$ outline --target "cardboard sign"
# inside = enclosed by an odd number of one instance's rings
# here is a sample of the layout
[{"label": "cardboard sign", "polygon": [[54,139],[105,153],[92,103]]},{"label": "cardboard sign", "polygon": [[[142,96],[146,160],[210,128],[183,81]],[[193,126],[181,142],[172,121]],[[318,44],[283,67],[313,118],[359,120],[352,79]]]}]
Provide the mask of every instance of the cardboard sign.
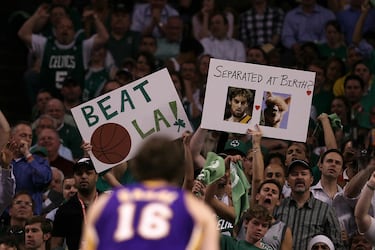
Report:
[{"label": "cardboard sign", "polygon": [[211,59],[209,68],[205,98],[201,125],[203,128],[242,134],[245,134],[248,128],[254,128],[255,124],[259,124],[265,137],[282,139],[305,142],[307,137],[307,132],[315,78],[315,72],[288,69],[270,66],[221,60],[215,59]]},{"label": "cardboard sign", "polygon": [[167,135],[174,139],[181,137],[182,133],[187,130],[193,131],[169,74],[165,68],[143,78],[91,100],[71,109],[74,118],[84,141],[92,143],[92,150],[90,156],[98,173],[130,159],[133,157],[142,141],[151,135],[162,134]]}]

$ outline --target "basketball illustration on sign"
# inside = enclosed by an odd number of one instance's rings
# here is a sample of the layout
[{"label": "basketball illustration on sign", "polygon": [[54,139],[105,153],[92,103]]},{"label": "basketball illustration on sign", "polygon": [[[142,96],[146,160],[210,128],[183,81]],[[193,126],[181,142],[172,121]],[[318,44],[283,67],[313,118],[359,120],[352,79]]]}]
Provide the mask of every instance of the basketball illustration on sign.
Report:
[{"label": "basketball illustration on sign", "polygon": [[93,133],[91,137],[92,152],[97,159],[102,162],[108,164],[114,164],[119,163],[125,159],[129,153],[131,148],[131,138],[129,133],[126,128],[118,124],[114,123],[107,123],[98,127]]}]

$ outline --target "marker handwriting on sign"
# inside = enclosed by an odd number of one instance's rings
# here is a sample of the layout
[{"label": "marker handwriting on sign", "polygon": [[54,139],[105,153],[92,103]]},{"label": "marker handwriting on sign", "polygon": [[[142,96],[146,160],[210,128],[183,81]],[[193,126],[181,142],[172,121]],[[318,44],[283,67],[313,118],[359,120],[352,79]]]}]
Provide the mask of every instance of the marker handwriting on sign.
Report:
[{"label": "marker handwriting on sign", "polygon": [[280,86],[284,86],[288,87],[308,89],[312,87],[314,84],[314,82],[310,80],[306,81],[307,80],[292,79],[287,76],[289,75],[281,75],[281,79]]},{"label": "marker handwriting on sign", "polygon": [[97,101],[95,105],[87,105],[80,108],[84,118],[86,122],[89,127],[93,126],[99,122],[99,117],[98,113],[102,114],[107,121],[114,117],[126,111],[126,109],[132,109],[132,110],[136,108],[132,97],[135,93],[140,92],[144,99],[147,103],[152,100],[145,87],[148,83],[147,79],[132,88],[132,91],[125,89],[120,92],[120,109],[118,110],[111,106],[111,96],[109,95],[105,96]]},{"label": "marker handwriting on sign", "polygon": [[293,78],[286,74],[283,74],[279,76],[264,76],[261,74],[252,72],[248,72],[240,70],[225,69],[223,65],[218,65],[215,69],[213,76],[219,78],[235,80],[246,81],[252,83],[262,84],[273,86],[278,86],[295,88],[304,89],[309,89],[313,87],[315,81],[309,80],[305,80],[297,79]]},{"label": "marker handwriting on sign", "polygon": [[216,71],[214,74],[215,77],[217,77],[229,79],[241,80],[250,82],[255,83],[261,83],[263,80],[263,76],[260,74],[252,72],[246,72],[239,70],[229,70],[222,68],[224,67],[220,65],[216,67]]}]

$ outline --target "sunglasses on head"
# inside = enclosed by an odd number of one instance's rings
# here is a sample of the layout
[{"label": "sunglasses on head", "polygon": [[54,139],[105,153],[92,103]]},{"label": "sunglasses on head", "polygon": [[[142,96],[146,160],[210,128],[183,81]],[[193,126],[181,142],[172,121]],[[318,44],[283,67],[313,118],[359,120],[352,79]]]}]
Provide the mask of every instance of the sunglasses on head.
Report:
[{"label": "sunglasses on head", "polygon": [[22,228],[11,228],[7,231],[8,233],[8,235],[21,235],[25,233],[24,229]]}]

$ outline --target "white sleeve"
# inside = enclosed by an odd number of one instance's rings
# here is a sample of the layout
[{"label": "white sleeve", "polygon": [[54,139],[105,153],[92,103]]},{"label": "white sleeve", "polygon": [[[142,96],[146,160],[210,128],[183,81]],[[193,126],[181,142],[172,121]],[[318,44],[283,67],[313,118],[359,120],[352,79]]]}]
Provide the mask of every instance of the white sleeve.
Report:
[{"label": "white sleeve", "polygon": [[143,28],[144,24],[142,16],[143,17],[142,11],[143,13],[144,9],[144,4],[139,4],[134,7],[134,9],[132,17],[131,27],[130,29],[134,31],[142,32],[144,27]]},{"label": "white sleeve", "polygon": [[95,34],[89,38],[84,40],[83,43],[82,47],[83,59],[83,63],[85,71],[88,68],[90,59],[91,58],[91,54],[93,49],[94,41],[94,37],[95,39],[96,34]]},{"label": "white sleeve", "polygon": [[240,41],[236,40],[236,46],[237,48],[235,54],[236,52],[235,59],[236,61],[241,62],[246,62],[246,52],[245,45]]},{"label": "white sleeve", "polygon": [[105,68],[110,70],[111,69],[116,66],[115,63],[114,59],[110,51],[108,49],[106,54],[105,61]]},{"label": "white sleeve", "polygon": [[232,38],[233,37],[234,21],[234,17],[232,13],[231,12],[227,12],[226,15],[228,22],[228,30],[227,34],[229,38]]},{"label": "white sleeve", "polygon": [[44,50],[47,42],[47,38],[43,36],[34,34],[32,34],[31,45],[32,46],[31,49],[32,50],[31,52],[35,54],[38,58],[42,59],[44,54]]}]

